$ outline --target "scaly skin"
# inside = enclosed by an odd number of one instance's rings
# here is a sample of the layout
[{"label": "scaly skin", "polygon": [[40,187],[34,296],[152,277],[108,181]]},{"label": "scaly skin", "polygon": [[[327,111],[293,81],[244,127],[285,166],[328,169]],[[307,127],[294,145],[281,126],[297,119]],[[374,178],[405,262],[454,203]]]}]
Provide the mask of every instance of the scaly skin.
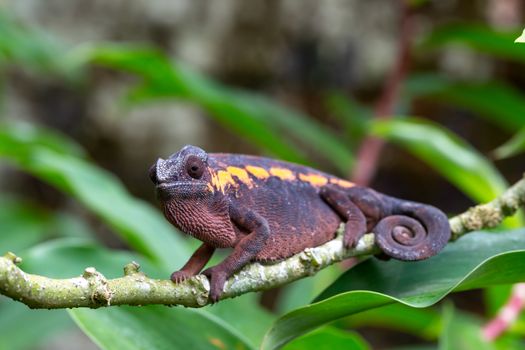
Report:
[{"label": "scaly skin", "polygon": [[336,230],[341,222],[345,222],[344,245],[352,248],[366,231],[372,231],[376,233],[378,245],[386,255],[403,260],[421,260],[437,254],[446,244],[450,237],[450,229],[447,218],[440,210],[431,206],[390,197],[305,166],[260,157],[230,154],[208,154],[198,147],[186,146],[166,160],[160,159],[150,169],[150,177],[154,183],[166,218],[179,229],[203,241],[203,245],[196,251],[182,269],[173,273],[171,279],[176,283],[199,273],[209,260],[216,248],[233,248],[233,252],[221,263],[201,272],[210,279],[210,302],[219,301],[226,279],[251,261],[275,261],[284,259],[302,251],[306,248],[320,245],[334,238]]}]

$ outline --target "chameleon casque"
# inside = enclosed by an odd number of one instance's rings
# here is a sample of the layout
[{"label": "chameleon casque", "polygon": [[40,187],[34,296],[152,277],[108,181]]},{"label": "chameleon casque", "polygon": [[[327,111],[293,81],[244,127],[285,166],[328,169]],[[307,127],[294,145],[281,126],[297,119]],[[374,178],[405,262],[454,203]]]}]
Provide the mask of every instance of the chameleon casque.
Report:
[{"label": "chameleon casque", "polygon": [[203,242],[183,267],[171,275],[171,280],[178,283],[200,272],[209,260],[216,248],[233,248],[233,252],[221,263],[202,272],[210,281],[210,302],[216,302],[220,297],[226,280],[235,272],[251,261],[272,262],[284,259],[302,251],[306,248],[320,245],[334,238],[337,229],[341,222],[346,222],[343,240],[345,247],[353,247],[365,232],[375,232],[377,244],[386,255],[401,260],[421,260],[437,254],[446,244],[450,237],[450,228],[446,215],[433,206],[397,199],[308,167],[261,157],[235,154],[207,153],[200,148],[188,145],[165,160],[159,158],[149,171],[149,175],[154,184],[165,216],[173,225]]}]

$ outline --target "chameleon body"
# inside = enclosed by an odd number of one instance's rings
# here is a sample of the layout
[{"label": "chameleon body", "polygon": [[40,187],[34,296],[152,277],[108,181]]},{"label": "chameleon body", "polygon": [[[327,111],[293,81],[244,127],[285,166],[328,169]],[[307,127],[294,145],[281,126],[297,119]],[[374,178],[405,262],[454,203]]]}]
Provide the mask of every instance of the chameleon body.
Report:
[{"label": "chameleon body", "polygon": [[177,283],[199,273],[209,260],[216,248],[233,248],[233,252],[221,263],[201,272],[210,279],[210,300],[215,303],[220,297],[227,278],[251,261],[271,262],[284,259],[302,251],[306,248],[320,245],[334,238],[336,230],[341,222],[346,222],[343,241],[346,247],[353,247],[365,232],[375,232],[377,244],[386,255],[403,260],[421,260],[437,254],[446,244],[450,237],[450,229],[447,218],[439,209],[428,205],[397,199],[305,166],[254,156],[214,153],[207,154],[204,150],[194,146],[186,146],[166,160],[160,158],[150,169],[149,176],[154,183],[165,216],[173,225],[203,242],[183,267],[171,275],[171,280]]}]

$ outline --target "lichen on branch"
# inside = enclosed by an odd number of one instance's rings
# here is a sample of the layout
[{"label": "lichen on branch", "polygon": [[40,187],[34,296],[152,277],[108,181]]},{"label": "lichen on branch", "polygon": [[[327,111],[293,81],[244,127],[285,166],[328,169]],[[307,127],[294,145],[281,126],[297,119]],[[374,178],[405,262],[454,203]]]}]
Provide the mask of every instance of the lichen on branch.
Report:
[{"label": "lichen on branch", "polygon": [[498,226],[506,217],[514,215],[520,207],[525,206],[525,178],[522,178],[496,199],[488,203],[479,205],[471,208],[465,212],[454,217],[449,220],[452,232],[451,240],[456,240],[464,234],[476,230],[492,228]]},{"label": "lichen on branch", "polygon": [[[25,304],[32,308],[46,308],[51,309],[85,307],[95,308],[116,305],[146,305],[150,304],[181,305],[189,307],[202,307],[208,303],[209,282],[205,276],[197,275],[179,284],[175,284],[168,280],[151,279],[139,270],[139,265],[133,262],[124,266],[124,277],[108,279],[92,267],[86,268],[81,276],[68,279],[53,279],[24,272],[17,266],[22,260],[13,253],[8,253],[0,259],[0,293]],[[373,233],[364,235],[355,248],[345,249],[342,243],[342,233],[345,225],[341,225],[337,238],[318,247],[310,248],[283,261],[272,264],[253,263],[246,266],[227,281],[221,299],[230,298],[249,292],[271,289],[313,274],[330,265],[350,257],[365,256],[379,253]],[[489,203],[476,206],[457,216],[450,219],[453,240],[471,231],[497,226],[504,218],[513,214],[521,207],[525,205],[525,179],[521,179],[498,198]]]}]

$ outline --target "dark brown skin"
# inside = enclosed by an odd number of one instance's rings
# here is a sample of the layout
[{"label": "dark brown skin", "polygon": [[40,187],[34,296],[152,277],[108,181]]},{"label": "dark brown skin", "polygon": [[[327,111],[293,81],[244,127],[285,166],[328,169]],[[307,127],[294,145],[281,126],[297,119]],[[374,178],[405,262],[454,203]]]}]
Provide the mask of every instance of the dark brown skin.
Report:
[{"label": "dark brown skin", "polygon": [[233,248],[233,252],[221,263],[202,272],[210,281],[210,302],[219,301],[226,280],[249,262],[256,261],[266,262],[282,260],[302,251],[306,248],[318,246],[334,238],[340,222],[346,222],[343,241],[346,247],[353,247],[365,232],[375,232],[378,245],[387,256],[402,260],[422,260],[437,254],[446,244],[450,237],[450,229],[447,218],[439,209],[431,206],[390,197],[368,188],[356,186],[349,182],[305,166],[260,157],[230,154],[208,154],[196,146],[186,146],[166,160],[160,159],[150,169],[150,178],[154,182],[166,218],[179,229],[203,241],[203,245],[198,248],[181,270],[174,272],[171,276],[172,281],[178,283],[200,272],[209,260],[216,248]]}]

